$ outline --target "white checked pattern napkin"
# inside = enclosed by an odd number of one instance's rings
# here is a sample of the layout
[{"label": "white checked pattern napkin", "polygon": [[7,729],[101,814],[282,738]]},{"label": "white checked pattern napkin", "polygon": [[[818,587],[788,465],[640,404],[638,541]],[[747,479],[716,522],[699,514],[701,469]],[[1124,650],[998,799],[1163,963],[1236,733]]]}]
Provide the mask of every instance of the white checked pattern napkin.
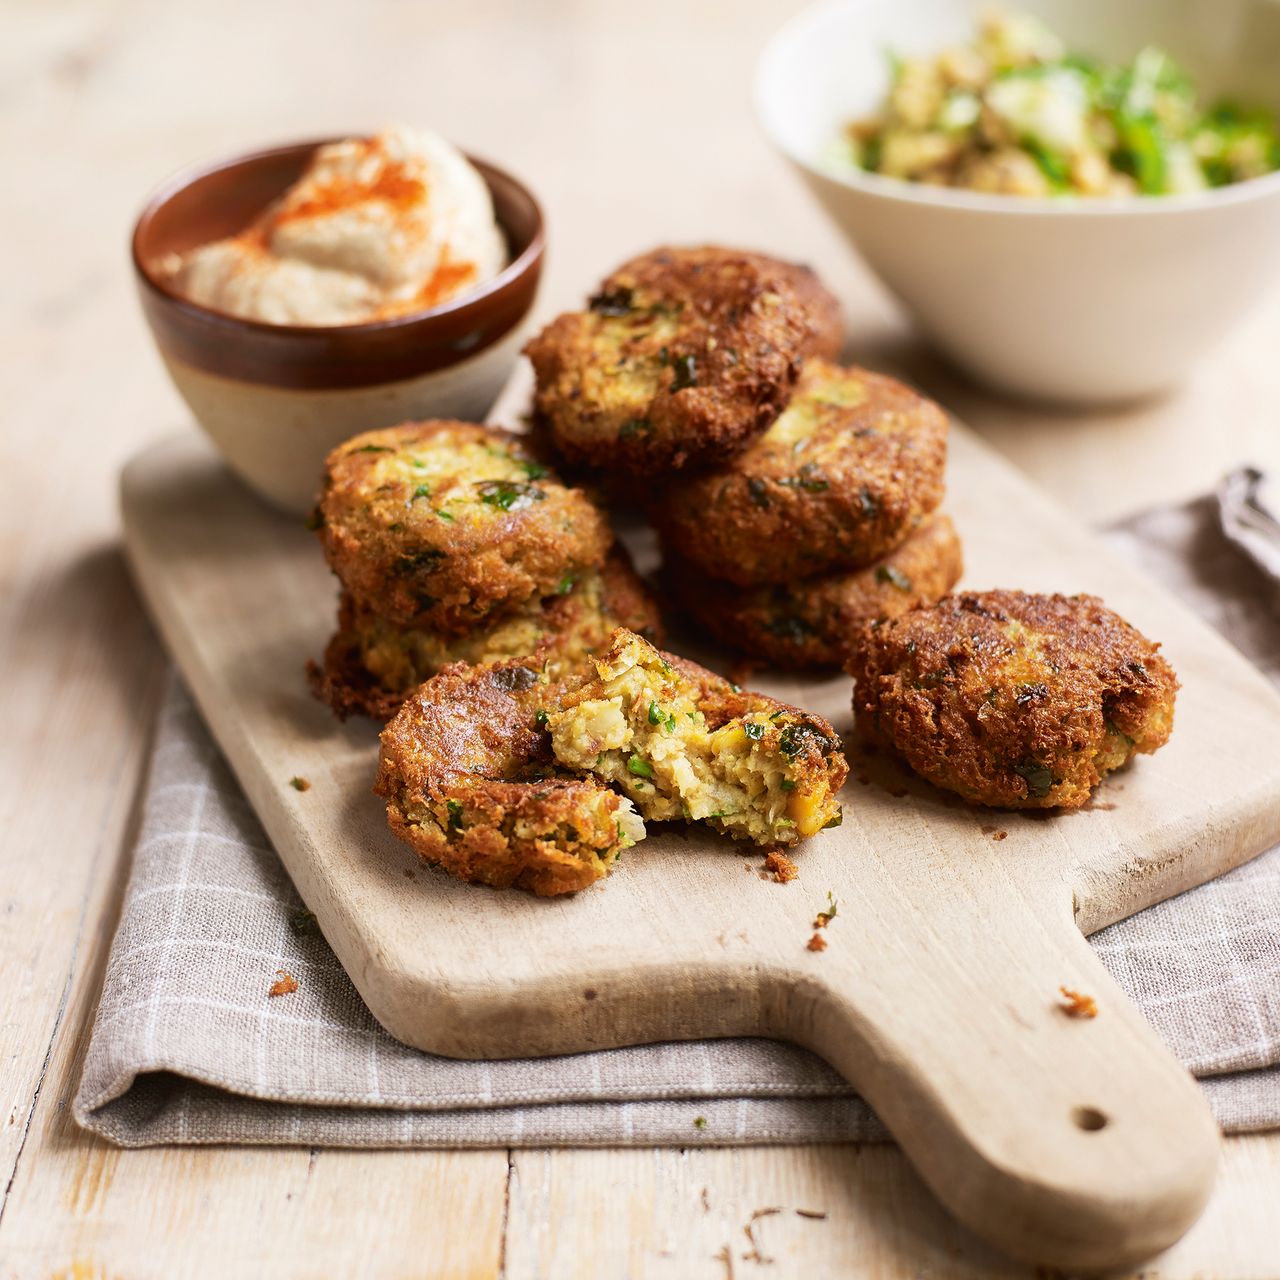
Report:
[{"label": "white checked pattern napkin", "polygon": [[[373,1020],[310,918],[187,697],[175,681],[162,713],[139,844],[75,1106],[78,1122],[122,1145],[229,1142],[359,1146],[678,1145],[884,1139],[888,1135],[866,1106],[826,1064],[801,1049],[761,1039],[662,1044],[540,1060],[465,1063],[431,1056],[394,1042]],[[1234,1131],[1280,1126],[1280,848],[1220,879],[1102,931],[1091,940],[1106,965],[1185,1064],[1200,1077],[1223,1128]],[[1267,555],[1280,556],[1258,474],[1240,471],[1227,479],[1218,497],[1136,518],[1112,537],[1220,627],[1274,678],[1280,680],[1280,592]],[[297,979],[297,990],[271,998],[280,971]]]}]

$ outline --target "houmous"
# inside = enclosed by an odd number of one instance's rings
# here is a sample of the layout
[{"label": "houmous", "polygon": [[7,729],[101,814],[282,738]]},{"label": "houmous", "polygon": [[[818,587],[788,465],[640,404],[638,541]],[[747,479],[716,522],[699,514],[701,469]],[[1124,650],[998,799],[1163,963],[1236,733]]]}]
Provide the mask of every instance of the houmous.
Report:
[{"label": "houmous", "polygon": [[323,326],[367,323],[437,306],[497,275],[506,264],[507,254],[487,186],[478,172],[456,148],[436,134],[393,125],[372,138],[338,142],[321,148],[299,181],[240,234],[167,258],[159,272],[171,287],[197,304],[269,323]]}]

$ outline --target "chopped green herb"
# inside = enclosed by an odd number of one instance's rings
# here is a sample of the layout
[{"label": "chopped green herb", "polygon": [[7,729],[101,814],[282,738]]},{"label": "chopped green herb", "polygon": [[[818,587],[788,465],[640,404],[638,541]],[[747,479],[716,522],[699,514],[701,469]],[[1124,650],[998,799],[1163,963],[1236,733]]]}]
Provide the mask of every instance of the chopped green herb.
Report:
[{"label": "chopped green herb", "polygon": [[650,779],[654,776],[652,765],[642,757],[633,753],[627,760],[627,768],[630,773],[639,777]]},{"label": "chopped green herb", "polygon": [[868,519],[875,519],[881,511],[881,504],[879,498],[870,490],[864,487],[859,492],[859,503],[862,515]]},{"label": "chopped green herb", "polygon": [[665,716],[657,701],[651,700],[648,709],[647,717],[650,724],[655,726],[664,722]]},{"label": "chopped green herb", "polygon": [[571,573],[565,575],[557,585],[556,594],[562,596],[569,594],[573,589],[577,579],[576,574]]},{"label": "chopped green herb", "polygon": [[781,780],[780,786],[783,791],[794,791],[796,788],[796,784],[793,780],[786,778]]},{"label": "chopped green herb", "polygon": [[539,729],[543,729],[547,727],[549,719],[548,712],[544,709],[539,709],[535,715],[535,723]]},{"label": "chopped green herb", "polygon": [[395,564],[395,572],[405,574],[421,571],[430,572],[437,568],[441,562],[447,558],[445,552],[431,548],[424,548],[415,552],[399,557]]},{"label": "chopped green herb", "polygon": [[697,370],[695,357],[691,354],[685,354],[674,358],[672,362],[674,373],[670,389],[674,393],[696,385]]},{"label": "chopped green herb", "polygon": [[629,314],[633,308],[633,291],[628,288],[620,288],[612,291],[600,293],[591,297],[588,302],[588,309],[600,315],[617,317]]},{"label": "chopped green herb", "polygon": [[356,448],[350,451],[351,454],[358,453],[380,453],[385,452],[389,453],[394,451],[389,447],[371,444],[367,444]]},{"label": "chopped green herb", "polygon": [[446,805],[448,816],[448,830],[453,831],[459,831],[463,829],[463,807],[461,803],[453,799],[446,799]]},{"label": "chopped green herb", "polygon": [[429,486],[425,484],[420,484],[415,488],[409,502],[416,501],[423,498],[428,498],[431,494],[431,490]]},{"label": "chopped green herb", "polygon": [[310,789],[310,782],[305,778],[298,776],[294,776],[289,781],[289,785],[298,792],[304,792]]},{"label": "chopped green herb", "polygon": [[545,466],[537,462],[520,460],[520,464],[529,479],[534,480],[543,478],[549,475],[549,469]]},{"label": "chopped green herb", "polygon": [[838,806],[836,812],[831,819],[826,822],[822,829],[831,829],[841,826],[843,818],[843,814],[842,807]]},{"label": "chopped green herb", "polygon": [[476,487],[484,503],[506,512],[524,509],[545,498],[545,494],[543,490],[530,483],[490,480],[476,483]]},{"label": "chopped green herb", "polygon": [[760,722],[754,721],[746,721],[743,725],[744,732],[748,739],[754,741],[758,741],[763,738],[766,726]]},{"label": "chopped green herb", "polygon": [[437,509],[435,513],[437,517],[447,522],[455,522],[455,516],[449,512],[443,509]]},{"label": "chopped green herb", "polygon": [[824,928],[828,926],[832,920],[838,916],[838,900],[836,900],[832,891],[828,889],[827,896],[827,908],[816,915],[815,922],[815,927]]},{"label": "chopped green herb", "polygon": [[1032,798],[1042,798],[1048,795],[1054,784],[1053,775],[1048,766],[1031,757],[1027,757],[1013,766],[1013,771],[1026,782],[1028,796]]}]

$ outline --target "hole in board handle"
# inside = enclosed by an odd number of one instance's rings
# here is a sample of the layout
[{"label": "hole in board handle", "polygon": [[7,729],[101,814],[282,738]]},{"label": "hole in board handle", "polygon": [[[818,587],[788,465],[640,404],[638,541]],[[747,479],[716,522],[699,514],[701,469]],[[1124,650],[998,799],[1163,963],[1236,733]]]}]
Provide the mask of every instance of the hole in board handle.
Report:
[{"label": "hole in board handle", "polygon": [[1104,1128],[1108,1122],[1107,1116],[1097,1108],[1086,1106],[1075,1107],[1072,1113],[1072,1119],[1078,1128],[1087,1132],[1095,1132]]}]

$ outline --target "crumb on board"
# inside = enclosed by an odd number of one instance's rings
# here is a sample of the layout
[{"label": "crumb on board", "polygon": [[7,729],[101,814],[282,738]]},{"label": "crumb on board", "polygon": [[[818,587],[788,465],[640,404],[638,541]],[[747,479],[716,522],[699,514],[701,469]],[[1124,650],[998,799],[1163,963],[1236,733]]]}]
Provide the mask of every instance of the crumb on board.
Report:
[{"label": "crumb on board", "polygon": [[311,783],[307,778],[295,775],[289,779],[289,785],[298,792],[304,792],[310,789]]},{"label": "crumb on board", "polygon": [[820,934],[815,932],[810,938],[806,946],[807,951],[820,952],[825,950],[828,945],[824,937]]},{"label": "crumb on board", "polygon": [[404,877],[412,880],[417,879],[414,870],[410,868],[404,868],[403,873]]},{"label": "crumb on board", "polygon": [[1000,829],[994,832],[992,836],[993,841],[1001,841],[1007,838],[1008,834],[1007,830]]},{"label": "crumb on board", "polygon": [[764,868],[766,873],[777,883],[788,883],[798,877],[798,868],[792,860],[780,851],[776,850],[768,853],[765,858]]},{"label": "crumb on board", "polygon": [[277,997],[296,992],[298,988],[298,984],[295,978],[285,970],[281,969],[276,971],[277,975],[277,980],[268,991],[268,997]]},{"label": "crumb on board", "polygon": [[693,1121],[693,1127],[700,1131],[705,1129],[707,1125],[707,1121],[705,1116],[698,1115]]},{"label": "crumb on board", "polygon": [[704,1185],[701,1189],[699,1198],[702,1209],[704,1213],[710,1213],[711,1208],[708,1191],[708,1187]]},{"label": "crumb on board", "polygon": [[807,1209],[797,1208],[795,1211],[796,1215],[803,1218],[813,1220],[826,1220],[828,1216],[827,1212]]},{"label": "crumb on board", "polygon": [[838,914],[838,900],[836,900],[832,891],[828,890],[827,895],[827,908],[817,913],[813,924],[814,929],[825,929]]},{"label": "crumb on board", "polygon": [[1095,998],[1089,995],[1075,991],[1064,986],[1060,986],[1059,990],[1063,999],[1060,1007],[1066,1015],[1075,1018],[1093,1018],[1097,1016],[1098,1008]]}]

